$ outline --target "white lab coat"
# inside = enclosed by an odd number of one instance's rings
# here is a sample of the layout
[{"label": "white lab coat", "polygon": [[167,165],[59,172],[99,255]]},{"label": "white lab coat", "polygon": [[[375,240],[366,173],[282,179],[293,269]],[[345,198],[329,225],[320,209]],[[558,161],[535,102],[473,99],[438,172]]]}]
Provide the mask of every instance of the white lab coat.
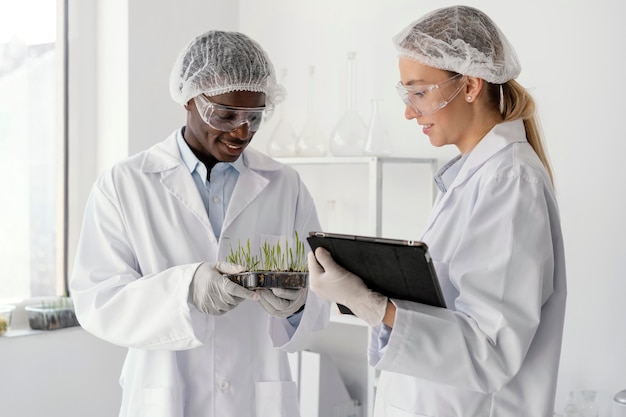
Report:
[{"label": "white lab coat", "polygon": [[225,260],[233,245],[250,240],[253,245],[279,236],[293,238],[295,230],[303,240],[309,231],[320,229],[313,200],[294,170],[250,148],[243,152],[244,168],[240,174],[224,219],[221,238],[217,241],[193,179],[180,157],[174,133],[167,140],[114,166],[98,179],[89,197],[70,287],[79,321],[86,330],[109,342],[129,348],[120,379],[123,395],[120,416],[175,417],[293,417],[299,415],[296,384],[292,380],[286,352],[300,350],[308,333],[324,328],[329,320],[329,304],[310,292],[296,332],[286,319],[277,319],[268,315],[257,301],[247,300],[221,317],[200,313],[189,301],[189,285],[200,262]]},{"label": "white lab coat", "polygon": [[427,416],[432,417],[549,417],[553,411],[564,318],[566,291],[564,251],[557,203],[548,175],[527,141],[522,120],[498,124],[472,151],[446,193],[438,195],[423,238],[429,247],[448,308],[442,309],[405,301],[393,300],[398,307],[394,326],[384,353],[378,356],[376,346],[380,327],[373,329],[370,362],[381,370],[375,407],[375,417]]}]

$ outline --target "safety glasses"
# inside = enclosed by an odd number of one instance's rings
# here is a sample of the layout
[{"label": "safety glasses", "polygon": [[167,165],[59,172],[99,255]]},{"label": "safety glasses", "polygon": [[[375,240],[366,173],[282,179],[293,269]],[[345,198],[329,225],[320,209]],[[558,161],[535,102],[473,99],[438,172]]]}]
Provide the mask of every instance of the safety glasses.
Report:
[{"label": "safety glasses", "polygon": [[227,132],[240,128],[243,124],[247,124],[248,130],[255,133],[259,128],[263,120],[269,118],[273,109],[268,107],[247,108],[227,106],[211,102],[204,94],[193,97],[200,116],[204,122],[214,129]]},{"label": "safety glasses", "polygon": [[421,116],[431,115],[445,107],[458,95],[465,85],[464,78],[462,74],[457,74],[437,84],[427,85],[415,85],[405,86],[400,82],[396,85],[396,89],[401,99],[406,105],[411,107]]}]

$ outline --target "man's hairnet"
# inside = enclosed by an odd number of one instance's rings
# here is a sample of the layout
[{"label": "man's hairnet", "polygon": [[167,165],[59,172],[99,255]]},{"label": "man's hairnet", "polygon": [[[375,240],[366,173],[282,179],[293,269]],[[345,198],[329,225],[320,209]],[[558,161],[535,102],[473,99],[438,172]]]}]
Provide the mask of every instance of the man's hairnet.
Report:
[{"label": "man's hairnet", "polygon": [[274,106],[284,99],[285,91],[283,87],[277,83],[275,70],[268,56],[258,43],[242,33],[219,31],[210,31],[194,38],[180,53],[173,67],[170,77],[170,95],[177,102],[184,105],[192,98],[201,94],[212,96],[223,94],[235,91],[265,92],[266,106]]},{"label": "man's hairnet", "polygon": [[407,27],[393,38],[394,43],[400,56],[419,62],[425,65],[470,76],[481,78],[490,83],[501,84],[518,76],[522,68],[513,47],[492,20],[480,10],[465,6],[454,6],[439,9],[427,14]]}]

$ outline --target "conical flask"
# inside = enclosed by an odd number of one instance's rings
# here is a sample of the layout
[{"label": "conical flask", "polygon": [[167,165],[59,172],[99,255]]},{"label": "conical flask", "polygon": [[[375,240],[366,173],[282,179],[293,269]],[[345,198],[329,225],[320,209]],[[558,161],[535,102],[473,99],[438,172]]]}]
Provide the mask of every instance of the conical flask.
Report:
[{"label": "conical flask", "polygon": [[363,150],[363,154],[377,156],[387,156],[391,155],[392,151],[391,135],[385,118],[382,111],[382,99],[375,98],[371,100],[372,106],[372,113],[370,119],[365,145]]},{"label": "conical flask", "polygon": [[348,52],[347,59],[347,78],[346,82],[347,90],[346,111],[335,127],[331,135],[330,144],[331,153],[336,156],[354,156],[362,154],[367,133],[367,126],[358,113],[356,109],[356,52]]},{"label": "conical flask", "polygon": [[314,96],[315,94],[315,66],[309,66],[308,81],[308,114],[305,123],[296,143],[296,155],[305,157],[324,156],[328,153],[328,139],[320,127],[316,117]]},{"label": "conical flask", "polygon": [[[291,157],[296,155],[296,145],[297,137],[293,128],[285,111],[285,103],[284,103],[277,109],[278,115],[278,121],[270,135],[267,150],[269,155],[276,157]],[[287,69],[283,68],[281,71],[281,83],[284,87],[286,81],[287,73]]]}]

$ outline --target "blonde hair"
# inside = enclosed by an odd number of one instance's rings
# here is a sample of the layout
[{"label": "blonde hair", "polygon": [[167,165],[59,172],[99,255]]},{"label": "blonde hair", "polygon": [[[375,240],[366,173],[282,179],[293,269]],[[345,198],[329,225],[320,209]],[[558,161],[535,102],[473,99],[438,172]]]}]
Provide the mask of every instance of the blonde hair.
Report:
[{"label": "blonde hair", "polygon": [[[551,182],[554,183],[553,173],[548,160],[548,156],[543,143],[540,126],[536,113],[536,106],[534,100],[524,87],[514,80],[510,80],[501,85],[494,84],[490,84],[490,97],[498,104],[500,96],[500,88],[502,88],[502,94],[500,106],[500,112],[504,121],[519,119],[523,120],[526,132],[527,139],[549,174]],[[494,100],[495,96],[498,100]]]}]

